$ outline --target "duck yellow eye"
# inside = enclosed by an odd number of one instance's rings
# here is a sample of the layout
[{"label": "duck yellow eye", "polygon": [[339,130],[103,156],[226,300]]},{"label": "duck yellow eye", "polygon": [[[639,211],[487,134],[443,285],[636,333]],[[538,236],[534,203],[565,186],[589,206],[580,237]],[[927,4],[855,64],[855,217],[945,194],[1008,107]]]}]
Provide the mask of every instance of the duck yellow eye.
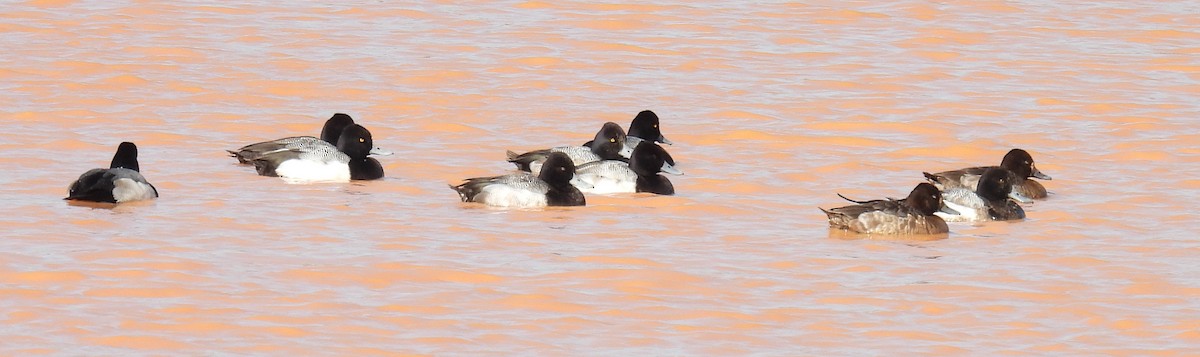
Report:
[{"label": "duck yellow eye", "polygon": [[361,143],[365,143],[365,138],[361,138],[361,137],[357,140]]},{"label": "duck yellow eye", "polygon": [[616,141],[616,139],[614,138],[610,138],[610,143],[615,143]]},{"label": "duck yellow eye", "polygon": [[652,127],[654,128],[658,128],[658,124],[653,124]]}]

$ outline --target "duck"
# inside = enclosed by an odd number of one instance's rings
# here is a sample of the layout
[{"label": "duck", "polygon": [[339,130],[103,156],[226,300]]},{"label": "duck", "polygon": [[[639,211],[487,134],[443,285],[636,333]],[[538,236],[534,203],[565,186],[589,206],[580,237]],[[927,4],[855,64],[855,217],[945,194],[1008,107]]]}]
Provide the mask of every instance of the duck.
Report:
[{"label": "duck", "polygon": [[253,164],[254,160],[267,153],[294,148],[322,145],[336,146],[342,131],[347,127],[355,123],[352,117],[344,113],[335,113],[324,124],[320,137],[306,136],[296,136],[261,142],[247,145],[235,150],[226,150],[231,156],[236,158],[240,164]]},{"label": "duck", "polygon": [[[664,136],[661,131],[659,118],[652,110],[643,110],[637,114],[631,123],[626,138],[625,145],[632,150],[645,141],[649,141],[669,145],[674,144]],[[591,146],[592,140],[582,145],[585,146]],[[625,158],[630,158],[626,154]]]},{"label": "duck", "polygon": [[1018,148],[1013,148],[1003,158],[1000,166],[991,166],[971,167],[958,170],[947,171],[931,174],[927,172],[922,172],[927,180],[937,186],[943,191],[949,188],[961,187],[974,191],[981,175],[989,169],[999,167],[1004,168],[1013,173],[1012,186],[1013,191],[1018,193],[1023,197],[1033,199],[1042,199],[1047,197],[1047,191],[1041,183],[1029,178],[1035,178],[1045,180],[1052,180],[1051,176],[1045,174],[1036,168],[1032,156],[1025,150]]},{"label": "duck", "polygon": [[662,195],[673,195],[675,190],[670,180],[658,173],[664,173],[683,176],[683,172],[674,167],[675,161],[665,149],[652,142],[646,142],[635,148],[628,162],[617,160],[606,160],[587,163],[577,166],[575,174],[581,184],[577,186],[582,192],[600,194],[644,192]]},{"label": "duck", "polygon": [[856,204],[827,210],[820,208],[827,216],[830,227],[865,234],[899,235],[940,234],[950,232],[947,223],[934,213],[941,211],[952,214],[958,213],[944,205],[940,191],[930,183],[919,183],[904,200],[885,199],[866,201],[857,201],[846,199]]},{"label": "duck", "polygon": [[973,222],[994,220],[999,221],[1016,220],[1025,218],[1025,212],[1016,201],[1029,201],[1013,188],[1014,175],[1009,170],[999,167],[994,167],[986,170],[978,180],[976,189],[972,191],[964,187],[955,187],[944,190],[942,194],[946,206],[960,213],[952,214],[944,212],[936,212],[938,216],[949,222],[969,221]]},{"label": "duck", "polygon": [[611,122],[606,122],[596,134],[590,145],[582,146],[563,146],[546,149],[536,150],[520,154],[507,150],[507,161],[515,164],[519,170],[529,172],[540,172],[540,167],[552,152],[563,152],[577,165],[600,160],[614,160],[629,157],[632,153],[632,148],[625,146],[627,134],[618,124]]},{"label": "duck", "polygon": [[384,177],[384,171],[381,164],[373,158],[367,157],[374,152],[373,139],[371,134],[364,126],[352,124],[344,128],[339,136],[336,147],[325,144],[307,145],[285,148],[263,153],[252,162],[259,175],[283,178],[293,182],[346,182],[352,180],[374,180]]},{"label": "duck", "polygon": [[550,152],[536,176],[530,173],[521,171],[507,175],[466,179],[460,185],[450,185],[450,188],[457,192],[463,202],[475,202],[495,207],[516,208],[534,208],[550,206],[586,206],[585,196],[572,182],[575,177],[575,167],[573,161],[567,154],[560,152]]},{"label": "duck", "polygon": [[113,203],[120,203],[144,200],[151,200],[159,197],[158,192],[154,186],[146,180],[140,172],[140,167],[137,160],[138,151],[136,145],[131,142],[122,142],[118,146],[108,169],[98,168],[87,171],[70,185],[68,196],[63,200],[70,200]]}]

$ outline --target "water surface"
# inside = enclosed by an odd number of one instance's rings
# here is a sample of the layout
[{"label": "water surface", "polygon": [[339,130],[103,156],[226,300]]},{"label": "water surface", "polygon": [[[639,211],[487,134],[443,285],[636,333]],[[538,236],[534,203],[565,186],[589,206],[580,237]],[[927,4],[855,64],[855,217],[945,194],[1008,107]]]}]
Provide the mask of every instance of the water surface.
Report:
[{"label": "water surface", "polygon": [[[736,4],[693,2],[669,5],[573,2],[377,3],[329,6],[253,1],[237,7],[200,2],[50,1],[7,3],[0,25],[0,130],[7,134],[0,142],[0,195],[6,203],[0,247],[0,355],[256,354],[823,355],[961,354],[1186,355],[1200,349],[1200,316],[1196,203],[1200,197],[1200,31],[1200,3],[989,1],[966,4],[843,2]],[[607,120],[625,125],[643,108],[657,111],[683,177],[672,177],[678,196],[589,196],[587,208],[500,211],[461,203],[446,184],[511,170],[503,152],[583,143]],[[954,224],[948,236],[899,240],[830,232],[818,207],[842,205],[835,192],[858,198],[903,197],[927,172],[996,163],[1013,146],[1029,150],[1047,175],[1050,198],[1025,206],[1029,218],[1017,223]],[[345,111],[372,130],[377,144],[397,153],[381,159],[389,176],[382,181],[291,186],[239,165],[223,151],[265,139],[318,133],[324,118]],[[102,208],[62,202],[68,184],[85,170],[106,165],[121,140],[139,143],[143,172],[163,195],[157,201]]]}]

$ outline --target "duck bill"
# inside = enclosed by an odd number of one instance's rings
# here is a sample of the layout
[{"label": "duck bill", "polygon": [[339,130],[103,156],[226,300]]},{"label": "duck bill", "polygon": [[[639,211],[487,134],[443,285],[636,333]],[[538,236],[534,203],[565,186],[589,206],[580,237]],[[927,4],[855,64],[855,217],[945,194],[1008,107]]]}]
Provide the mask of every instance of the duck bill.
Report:
[{"label": "duck bill", "polygon": [[1010,191],[1009,195],[1007,196],[1009,197],[1016,201],[1020,203],[1029,203],[1034,201],[1018,192],[1014,191]]},{"label": "duck bill", "polygon": [[660,170],[662,172],[674,175],[684,175],[684,173],[680,170],[675,168],[675,167],[668,163],[664,162]]},{"label": "duck bill", "polygon": [[618,153],[621,157],[628,158],[632,157],[633,149],[634,151],[633,145],[623,145],[621,150]]},{"label": "duck bill", "polygon": [[378,147],[374,147],[369,153],[371,155],[386,156],[393,155],[393,152],[389,151],[383,149]]},{"label": "duck bill", "polygon": [[587,182],[581,179],[579,175],[574,175],[569,182],[571,185],[581,190],[591,190],[595,188],[594,185],[590,184]]},{"label": "duck bill", "polygon": [[944,213],[951,216],[956,216],[961,215],[961,213],[951,208],[944,204],[942,204],[939,210],[939,212]]},{"label": "duck bill", "polygon": [[1044,180],[1052,180],[1051,176],[1045,174],[1041,172],[1036,167],[1031,165],[1031,177],[1032,177]]},{"label": "duck bill", "polygon": [[673,142],[669,140],[664,136],[662,135],[660,135],[657,139],[656,141],[663,144],[669,145],[673,145]]}]

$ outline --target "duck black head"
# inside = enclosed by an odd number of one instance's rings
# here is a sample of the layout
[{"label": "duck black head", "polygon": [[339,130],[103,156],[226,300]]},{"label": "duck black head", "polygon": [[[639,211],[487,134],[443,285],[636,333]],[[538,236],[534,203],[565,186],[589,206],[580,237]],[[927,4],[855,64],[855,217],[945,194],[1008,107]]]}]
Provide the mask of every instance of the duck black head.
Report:
[{"label": "duck black head", "polygon": [[606,122],[591,142],[590,147],[591,151],[605,160],[616,160],[622,157],[621,152],[625,150],[626,134],[622,128],[618,124],[611,122]]},{"label": "duck black head", "polygon": [[660,172],[677,175],[682,175],[683,173],[674,167],[675,162],[669,153],[663,148],[655,143],[647,141],[637,146],[633,151],[629,164],[631,169],[640,176],[656,175]]},{"label": "duck black head", "polygon": [[337,145],[340,137],[345,128],[351,125],[355,124],[353,119],[349,115],[342,113],[337,113],[327,120],[322,130],[320,138],[330,144]]},{"label": "duck black head", "polygon": [[542,166],[538,176],[541,180],[546,182],[552,186],[569,186],[575,172],[575,166],[572,160],[565,153],[559,152],[552,152]]},{"label": "duck black head", "polygon": [[353,124],[346,127],[340,135],[337,145],[338,150],[344,153],[354,159],[362,159],[367,157],[371,152],[374,147],[371,133],[363,126],[357,124]]},{"label": "duck black head", "polygon": [[671,141],[667,140],[661,131],[659,118],[652,110],[643,110],[637,114],[632,121],[628,132],[628,136],[637,137],[649,141],[659,142],[664,144],[671,145]]},{"label": "duck black head", "polygon": [[993,167],[985,171],[979,180],[976,189],[976,194],[988,201],[996,201],[1006,199],[1010,194],[1014,180],[1021,176],[1004,168],[997,168]]},{"label": "duck black head", "polygon": [[1005,155],[1000,166],[1011,171],[1021,178],[1032,177],[1045,180],[1051,180],[1051,177],[1039,171],[1036,167],[1033,159],[1027,151],[1018,148],[1014,148]]},{"label": "duck black head", "polygon": [[110,164],[110,168],[123,168],[137,171],[141,171],[137,159],[138,155],[138,151],[136,145],[131,142],[122,142],[119,146]]}]

